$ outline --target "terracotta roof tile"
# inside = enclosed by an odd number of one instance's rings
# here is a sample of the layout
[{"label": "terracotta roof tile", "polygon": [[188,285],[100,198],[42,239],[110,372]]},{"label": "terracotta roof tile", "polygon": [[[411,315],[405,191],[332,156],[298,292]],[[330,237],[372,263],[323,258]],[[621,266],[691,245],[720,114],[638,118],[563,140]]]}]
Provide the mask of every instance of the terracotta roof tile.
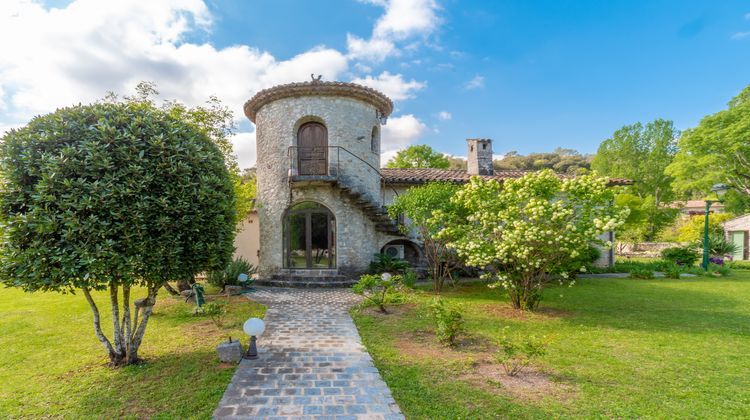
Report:
[{"label": "terracotta roof tile", "polygon": [[[421,184],[433,181],[442,181],[460,183],[468,182],[471,177],[465,170],[437,169],[433,168],[382,168],[381,171],[385,184],[406,184],[408,185]],[[502,180],[506,179],[519,178],[529,173],[528,171],[497,171],[492,175],[482,177],[489,179]],[[610,185],[631,185],[632,181],[626,179],[616,178],[610,178]],[[574,176],[563,174],[557,174],[562,178],[570,178]]]},{"label": "terracotta roof tile", "polygon": [[259,109],[266,104],[283,98],[307,96],[337,96],[350,97],[365,101],[376,107],[384,116],[388,116],[393,110],[393,102],[382,93],[374,89],[354,83],[338,82],[326,82],[314,80],[316,81],[283,84],[259,91],[243,105],[245,114],[253,123]]}]

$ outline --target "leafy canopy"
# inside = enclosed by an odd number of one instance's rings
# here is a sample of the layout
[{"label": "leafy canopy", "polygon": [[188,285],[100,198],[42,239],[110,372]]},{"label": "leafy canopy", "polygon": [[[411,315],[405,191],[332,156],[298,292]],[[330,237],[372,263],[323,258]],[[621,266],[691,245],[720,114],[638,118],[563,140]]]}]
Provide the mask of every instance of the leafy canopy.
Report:
[{"label": "leafy canopy", "polygon": [[743,91],[729,102],[728,108],[703,118],[697,127],[685,131],[679,140],[679,150],[673,162],[667,169],[667,173],[675,179],[674,186],[678,191],[698,193],[703,197],[715,183],[727,183],[750,196],[750,86],[746,86]]},{"label": "leafy canopy", "polygon": [[533,171],[545,169],[551,169],[556,172],[574,175],[587,172],[590,168],[591,156],[582,154],[575,150],[562,148],[557,147],[553,152],[533,153],[526,155],[521,155],[514,151],[509,152],[500,159],[493,162],[495,170],[514,170]]},{"label": "leafy canopy", "polygon": [[437,236],[448,240],[448,246],[456,250],[468,265],[486,269],[499,285],[507,289],[514,307],[518,309],[531,310],[537,306],[544,285],[556,274],[566,279],[569,274],[563,269],[593,243],[603,243],[598,235],[615,229],[623,223],[628,213],[627,209],[611,205],[615,193],[608,186],[608,180],[591,174],[569,179],[561,179],[550,170],[546,170],[501,182],[474,177],[453,198],[454,203],[467,210],[469,216],[452,218]]},{"label": "leafy canopy", "polygon": [[4,237],[0,245],[0,281],[29,290],[71,291],[77,288],[103,289],[110,284],[155,286],[173,278],[191,278],[198,272],[225,266],[233,251],[235,196],[222,153],[202,130],[147,102],[103,103],[65,108],[51,114],[34,118],[26,127],[8,132],[0,146],[0,170],[2,177],[0,196],[0,218]]},{"label": "leafy canopy", "polygon": [[445,169],[449,168],[450,163],[444,154],[434,151],[429,145],[414,145],[399,151],[392,159],[387,162],[386,167],[391,168],[436,168]]}]

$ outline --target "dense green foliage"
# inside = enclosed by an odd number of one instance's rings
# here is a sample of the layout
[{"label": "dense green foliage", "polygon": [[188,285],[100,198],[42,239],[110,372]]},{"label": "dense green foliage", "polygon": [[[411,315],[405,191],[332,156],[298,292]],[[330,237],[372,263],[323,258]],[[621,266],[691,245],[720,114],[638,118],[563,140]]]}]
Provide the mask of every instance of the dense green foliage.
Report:
[{"label": "dense green foliage", "polygon": [[433,150],[429,145],[413,145],[402,150],[398,151],[394,157],[387,162],[386,167],[391,168],[439,168],[444,169],[449,168],[450,163],[444,154]]},{"label": "dense green foliage", "polygon": [[569,278],[567,268],[582,252],[586,252],[591,244],[604,243],[598,235],[617,228],[627,216],[627,210],[611,205],[614,193],[608,186],[608,180],[592,174],[562,180],[549,169],[501,182],[474,177],[451,198],[452,202],[466,213],[457,215],[437,210],[432,217],[444,221],[445,227],[436,235],[454,249],[467,265],[486,270],[488,278],[508,291],[513,306],[518,309],[533,310],[539,304],[545,283]]},{"label": "dense green foliage", "polygon": [[750,196],[750,123],[750,85],[728,103],[728,108],[703,118],[698,126],[685,131],[679,141],[679,152],[672,163],[667,169],[667,173],[675,178],[674,186],[677,190],[700,195],[705,195],[715,183],[725,183]]},{"label": "dense green foliage", "polygon": [[410,220],[410,228],[415,230],[422,241],[425,254],[429,264],[434,289],[439,292],[442,288],[446,278],[450,278],[454,269],[460,264],[455,251],[446,246],[446,241],[437,237],[437,233],[444,228],[447,219],[432,216],[437,212],[449,214],[456,218],[460,218],[465,215],[465,211],[452,198],[459,189],[458,185],[450,183],[434,182],[422,186],[412,187],[402,194],[396,197],[393,203],[388,210],[391,217],[396,218],[402,214]]},{"label": "dense green foliage", "polygon": [[[3,227],[3,240],[0,244],[0,282],[30,291],[83,291],[94,312],[97,336],[107,349],[114,363],[134,363],[157,291],[166,280],[191,278],[199,272],[224,266],[233,251],[235,199],[230,178],[222,154],[204,132],[147,102],[125,103],[103,103],[65,108],[48,115],[37,117],[24,127],[7,133],[0,144],[0,167],[2,182],[0,197],[0,221]],[[119,310],[118,289],[123,289],[122,321],[115,319],[113,343],[109,342],[98,327],[98,311],[89,296],[89,291],[109,288],[113,310]],[[148,288],[147,298],[135,310],[135,323],[131,323],[130,287],[137,285]]]},{"label": "dense green foliage", "polygon": [[662,259],[669,261],[681,266],[692,266],[697,262],[700,256],[696,248],[692,246],[685,246],[683,247],[675,247],[667,248],[661,251],[661,255]]},{"label": "dense green foliage", "polygon": [[[507,294],[503,289],[488,289],[481,283],[461,284],[455,289],[445,290],[440,296],[450,302],[465,305],[465,323],[469,339],[454,348],[444,348],[423,335],[435,328],[432,319],[418,316],[419,308],[412,304],[428,304],[436,295],[428,291],[415,296],[408,306],[387,316],[362,312],[353,315],[364,344],[407,418],[725,418],[750,417],[750,401],[746,398],[750,373],[750,360],[743,350],[750,347],[747,322],[750,317],[750,274],[737,270],[729,277],[686,277],[680,280],[580,279],[574,288],[555,287],[545,292],[545,312],[518,315],[506,304]],[[520,378],[527,387],[516,387],[502,380],[503,370],[490,358],[495,338],[506,334],[518,339],[533,336],[551,338],[546,353],[531,364],[529,374],[539,374]],[[547,377],[553,388],[539,388],[543,383],[535,380]]]},{"label": "dense green foliage", "polygon": [[[689,218],[677,224],[676,229],[677,236],[676,239],[680,242],[702,242],[705,232],[705,215],[694,215]],[[720,213],[718,214],[711,214],[709,218],[709,236],[724,236],[723,223],[734,217],[727,213]]]},{"label": "dense green foliage", "polygon": [[672,178],[665,174],[665,169],[672,161],[677,151],[676,140],[678,133],[671,121],[658,119],[644,126],[640,123],[625,126],[616,131],[613,136],[602,142],[592,162],[592,168],[603,175],[615,178],[625,178],[635,181],[626,191],[629,195],[618,200],[621,204],[626,205],[631,209],[632,218],[617,231],[625,239],[632,242],[655,239],[661,229],[673,221],[678,211],[664,207],[676,197],[672,189]]},{"label": "dense green foliage", "polygon": [[206,277],[206,281],[210,284],[217,286],[224,290],[225,286],[230,285],[238,285],[239,281],[238,278],[241,273],[250,276],[256,272],[256,268],[243,257],[238,257],[229,262],[223,269],[209,271]]},{"label": "dense green foliage", "polygon": [[369,266],[369,272],[376,274],[389,273],[393,274],[405,272],[409,267],[409,264],[406,260],[395,258],[383,253],[377,253],[373,255],[373,259]]},{"label": "dense green foliage", "polygon": [[526,155],[521,155],[514,151],[508,152],[500,159],[493,161],[494,168],[501,171],[508,170],[535,171],[545,169],[550,169],[558,173],[577,175],[585,173],[590,169],[591,161],[591,155],[583,155],[576,150],[561,148],[557,148],[553,152],[533,153]]}]

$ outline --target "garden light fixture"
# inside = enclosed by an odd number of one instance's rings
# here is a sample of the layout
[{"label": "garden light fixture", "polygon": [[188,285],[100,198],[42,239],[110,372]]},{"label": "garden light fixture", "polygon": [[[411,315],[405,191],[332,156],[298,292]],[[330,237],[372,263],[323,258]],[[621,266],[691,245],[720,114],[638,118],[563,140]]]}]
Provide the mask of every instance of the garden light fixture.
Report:
[{"label": "garden light fixture", "polygon": [[708,271],[709,259],[709,214],[711,205],[715,202],[723,202],[723,198],[729,188],[726,184],[715,184],[710,190],[715,193],[719,200],[706,200],[704,229],[703,248],[703,255],[702,266],[704,271]]},{"label": "garden light fixture", "polygon": [[261,319],[257,318],[250,318],[244,323],[243,328],[244,332],[250,337],[248,349],[244,357],[246,359],[258,359],[258,354],[256,344],[257,337],[261,336],[265,330],[265,323]]}]

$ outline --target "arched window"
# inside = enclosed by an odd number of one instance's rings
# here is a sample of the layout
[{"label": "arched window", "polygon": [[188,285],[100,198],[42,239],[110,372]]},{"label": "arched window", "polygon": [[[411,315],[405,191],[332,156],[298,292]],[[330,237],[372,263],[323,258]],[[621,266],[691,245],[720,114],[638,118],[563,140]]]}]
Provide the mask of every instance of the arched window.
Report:
[{"label": "arched window", "polygon": [[305,269],[323,269],[336,267],[335,249],[336,236],[335,227],[335,218],[330,210],[319,203],[309,201],[296,204],[287,209],[283,219],[284,235],[284,268]]},{"label": "arched window", "polygon": [[299,175],[327,175],[328,168],[327,161],[328,148],[327,137],[327,129],[323,124],[316,122],[309,122],[301,125],[297,133],[297,160]]},{"label": "arched window", "polygon": [[380,140],[379,135],[379,131],[377,126],[374,126],[372,130],[371,137],[371,148],[372,152],[377,153],[379,153],[379,146]]}]

